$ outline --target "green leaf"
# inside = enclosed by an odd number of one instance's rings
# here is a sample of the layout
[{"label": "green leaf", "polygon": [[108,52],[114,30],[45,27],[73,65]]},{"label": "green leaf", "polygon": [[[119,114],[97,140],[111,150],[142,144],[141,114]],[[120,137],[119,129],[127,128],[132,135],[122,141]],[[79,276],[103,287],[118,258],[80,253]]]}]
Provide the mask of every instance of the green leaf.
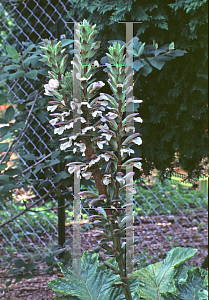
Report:
[{"label": "green leaf", "polygon": [[15,123],[14,126],[12,125],[13,130],[15,130],[20,129],[25,127],[25,122],[21,122],[19,123]]},{"label": "green leaf", "polygon": [[27,154],[23,156],[24,159],[29,160],[38,160],[39,158],[33,154]]},{"label": "green leaf", "polygon": [[4,181],[9,182],[9,176],[5,175],[0,175],[0,181]]},{"label": "green leaf", "polygon": [[21,281],[24,277],[24,275],[22,274],[18,274],[15,278],[16,280],[15,281],[16,283]]},{"label": "green leaf", "polygon": [[24,276],[26,278],[34,278],[34,275],[30,273],[25,273]]},{"label": "green leaf", "polygon": [[[140,291],[140,297],[147,299],[159,299],[159,295],[168,291],[173,294],[176,290],[173,278],[175,274],[175,269],[193,256],[198,251],[194,249],[178,247],[168,251],[166,259],[153,265],[150,265],[145,268],[138,270],[134,272],[134,276],[138,276],[140,283],[139,289]],[[193,297],[189,299],[194,299]]]},{"label": "green leaf", "polygon": [[3,187],[2,186],[0,190],[4,192],[7,192],[13,189],[15,185],[13,184],[4,184]]},{"label": "green leaf", "polygon": [[63,245],[64,246],[69,245],[73,240],[73,238],[71,238],[67,240]]},{"label": "green leaf", "polygon": [[117,274],[121,274],[120,273],[119,269],[112,264],[108,262],[104,261],[104,264],[111,269],[113,269]]},{"label": "green leaf", "polygon": [[24,65],[26,69],[28,68],[30,64],[33,66],[39,61],[39,57],[35,55],[33,55],[31,56],[26,58],[23,62]]},{"label": "green leaf", "polygon": [[26,56],[28,52],[29,52],[36,46],[33,44],[29,46],[21,53],[25,56]]},{"label": "green leaf", "polygon": [[139,71],[139,69],[143,68],[147,63],[146,62],[144,59],[142,59],[134,61],[134,70]]},{"label": "green leaf", "polygon": [[35,269],[35,268],[37,264],[32,262],[29,262],[25,264],[25,272],[29,272]]},{"label": "green leaf", "polygon": [[140,70],[142,75],[146,77],[148,74],[152,72],[152,68],[147,62],[146,65],[143,66]]},{"label": "green leaf", "polygon": [[98,207],[94,209],[99,212],[101,214],[106,218],[107,218],[107,215],[105,211],[102,207]]},{"label": "green leaf", "polygon": [[53,183],[57,183],[58,182],[62,179],[64,179],[71,176],[70,175],[70,174],[65,171],[63,171],[59,173],[54,177],[53,182]]},{"label": "green leaf", "polygon": [[39,74],[46,76],[48,76],[48,72],[49,68],[48,67],[44,67],[39,70],[38,71]]},{"label": "green leaf", "polygon": [[182,56],[186,53],[188,52],[185,50],[176,49],[176,50],[171,51],[169,54],[169,56],[173,57]]},{"label": "green leaf", "polygon": [[14,168],[10,168],[4,172],[5,175],[12,176],[16,175],[21,174],[21,170],[17,168],[13,169]]},{"label": "green leaf", "polygon": [[21,269],[23,267],[24,267],[25,264],[23,260],[19,258],[18,258],[14,260],[15,266],[16,268]]},{"label": "green leaf", "polygon": [[6,100],[7,102],[8,93],[6,92],[1,92],[0,95],[0,105],[5,104]]},{"label": "green leaf", "polygon": [[17,64],[13,64],[13,65],[6,66],[4,67],[4,71],[13,70],[20,68],[21,66]]},{"label": "green leaf", "polygon": [[2,135],[6,134],[10,131],[10,127],[6,126],[2,127],[0,127],[0,135]]},{"label": "green leaf", "polygon": [[3,118],[0,118],[0,124],[7,124],[9,122]]},{"label": "green leaf", "polygon": [[64,252],[66,250],[64,249],[60,249],[55,251],[51,254],[54,256],[60,255],[59,254]]},{"label": "green leaf", "polygon": [[0,138],[0,142],[4,142],[2,141],[9,139],[13,134],[14,133],[10,132],[8,133],[2,137]]},{"label": "green leaf", "polygon": [[13,106],[9,106],[6,111],[5,114],[5,120],[6,118],[7,122],[10,122],[13,118],[15,114],[15,110],[14,110]]},{"label": "green leaf", "polygon": [[[208,275],[206,271],[198,268],[194,268],[190,266],[181,265],[177,271],[177,275],[175,277],[176,292],[172,294],[169,290],[168,292],[161,295],[163,295],[163,299],[168,300],[173,300],[177,299],[176,296],[179,299],[186,299],[184,300],[196,299],[207,300],[208,298]],[[207,282],[205,285],[205,281]]]},{"label": "green leaf", "polygon": [[[9,77],[9,74],[7,73],[0,75],[0,81],[4,80],[5,78]],[[0,104],[4,104],[5,103],[1,103],[0,101]]]},{"label": "green leaf", "polygon": [[122,144],[122,145],[126,145],[132,142],[132,140],[133,140],[139,136],[141,134],[137,133],[133,133],[135,134],[132,134],[128,137],[126,138]]},{"label": "green leaf", "polygon": [[44,259],[44,260],[48,265],[52,265],[56,262],[53,256],[51,255],[49,256],[48,254]]},{"label": "green leaf", "polygon": [[19,273],[19,270],[17,269],[12,268],[14,269],[9,270],[8,274],[15,274],[15,275]]},{"label": "green leaf", "polygon": [[14,59],[18,59],[18,58],[20,55],[20,53],[18,53],[13,56],[11,57]]},{"label": "green leaf", "polygon": [[165,63],[165,61],[159,60],[156,58],[158,57],[154,58],[149,58],[148,56],[147,61],[148,59],[151,65],[159,70],[161,70]]},{"label": "green leaf", "polygon": [[[109,269],[103,264],[100,267],[98,259],[99,254],[93,252],[89,253],[85,251],[81,259],[81,274],[80,278],[78,272],[74,273],[73,268],[65,268],[62,263],[58,262],[58,264],[61,269],[61,271],[65,278],[58,278],[51,281],[48,285],[51,288],[56,292],[76,297],[81,300],[91,300],[95,299],[104,300],[121,300],[125,299],[124,296],[123,290],[117,289],[113,296],[111,293],[113,289],[112,284],[117,279],[119,279],[119,275],[116,275],[113,271]],[[135,281],[131,282],[130,285],[131,292],[133,297],[136,295],[135,293],[137,281],[136,279]],[[117,267],[117,264],[114,257],[107,261]]]},{"label": "green leaf", "polygon": [[25,71],[18,71],[12,74],[10,74],[9,79],[9,80],[13,80],[18,78],[23,77],[23,76],[25,73]]},{"label": "green leaf", "polygon": [[73,44],[74,42],[74,40],[68,39],[62,39],[61,43],[62,41],[62,47],[64,47],[70,44]]},{"label": "green leaf", "polygon": [[8,54],[8,56],[9,54],[11,58],[12,57],[17,54],[17,53],[16,49],[11,46],[6,44],[6,50]]},{"label": "green leaf", "polygon": [[[0,166],[0,171],[2,171],[6,169],[7,167],[7,163],[1,163]],[[1,151],[1,150],[0,149],[0,151]],[[2,150],[2,152],[3,152],[3,151]]]},{"label": "green leaf", "polygon": [[57,157],[61,152],[62,151],[54,151],[51,156],[51,159],[53,159]]},{"label": "green leaf", "polygon": [[38,71],[37,70],[33,70],[25,74],[25,77],[32,79],[34,79],[35,80],[37,76]]}]

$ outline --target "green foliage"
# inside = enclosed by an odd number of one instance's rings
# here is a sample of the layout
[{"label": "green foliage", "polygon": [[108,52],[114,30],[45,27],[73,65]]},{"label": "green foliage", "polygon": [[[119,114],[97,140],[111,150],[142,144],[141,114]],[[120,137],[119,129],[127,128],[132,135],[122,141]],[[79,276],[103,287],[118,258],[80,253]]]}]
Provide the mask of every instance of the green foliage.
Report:
[{"label": "green foliage", "polygon": [[[38,270],[36,269],[36,265],[38,264],[31,262],[33,261],[25,262],[23,259],[19,258],[15,258],[14,260],[12,256],[8,257],[7,257],[4,263],[0,264],[0,266],[3,266],[11,269],[8,271],[8,275],[16,276],[15,277],[15,283],[19,282],[24,278],[33,278],[35,274],[36,275]],[[6,288],[2,290],[7,292],[7,288],[12,284],[12,280],[10,280],[6,282]]]},{"label": "green foliage", "polygon": [[[53,270],[55,267],[58,271],[59,269],[59,265],[57,264],[61,263],[66,267],[72,266],[72,264],[71,247],[69,250],[65,247],[71,243],[73,239],[72,238],[68,240],[67,239],[62,248],[60,245],[56,245],[52,247],[52,252],[44,257],[44,261],[45,261],[47,265],[48,266],[44,268],[43,271],[48,273],[53,272]],[[58,259],[56,259],[56,255],[57,256],[62,253],[62,258]]]},{"label": "green foliage", "polygon": [[[183,265],[184,262],[194,256],[197,250],[193,249],[187,249],[178,247],[169,251],[166,258],[162,261],[136,271],[132,274],[128,275],[132,295],[133,299],[162,299],[207,299],[208,279],[207,271],[201,269]],[[54,299],[99,299],[111,299],[124,300],[124,294],[122,289],[120,289],[122,282],[119,282],[119,276],[114,274],[112,270],[106,268],[104,263],[99,265],[98,258],[98,254],[85,251],[81,259],[81,277],[71,268],[65,268],[62,263],[58,263],[64,278],[54,279],[47,285],[56,292],[67,295],[65,297],[57,297]],[[107,262],[114,267],[116,266],[115,258],[111,258]]]}]

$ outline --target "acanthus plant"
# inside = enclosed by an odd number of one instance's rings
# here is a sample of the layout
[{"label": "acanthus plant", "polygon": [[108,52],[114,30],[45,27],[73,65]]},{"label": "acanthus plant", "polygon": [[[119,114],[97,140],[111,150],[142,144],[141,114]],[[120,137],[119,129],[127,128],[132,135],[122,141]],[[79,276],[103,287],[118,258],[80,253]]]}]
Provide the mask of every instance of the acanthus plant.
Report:
[{"label": "acanthus plant", "polygon": [[[94,223],[102,231],[96,235],[102,238],[100,245],[111,258],[99,267],[95,254],[89,255],[85,252],[82,258],[82,273],[80,279],[69,269],[65,269],[62,264],[58,264],[66,278],[53,279],[49,285],[54,291],[72,296],[76,299],[99,299],[124,299],[129,300],[138,299],[138,295],[147,298],[146,279],[149,273],[157,274],[159,268],[155,267],[151,270],[142,271],[141,286],[138,280],[130,276],[126,276],[125,261],[127,248],[130,243],[122,242],[126,232],[126,223],[128,219],[121,207],[121,192],[125,190],[131,193],[136,193],[133,183],[127,183],[135,172],[124,174],[125,167],[131,164],[135,167],[141,168],[141,158],[131,158],[125,161],[134,150],[130,147],[136,143],[139,147],[142,142],[139,133],[135,133],[135,128],[132,128],[134,132],[128,138],[126,132],[131,123],[131,119],[142,124],[142,120],[136,112],[123,118],[123,114],[126,110],[127,102],[139,103],[143,100],[135,100],[129,96],[132,88],[130,85],[131,73],[127,73],[125,65],[126,59],[123,53],[124,47],[114,42],[109,48],[107,68],[109,77],[108,82],[113,92],[112,96],[102,93],[94,99],[98,92],[105,84],[101,81],[97,82],[92,78],[99,64],[97,60],[89,61],[93,57],[100,45],[100,42],[93,43],[96,33],[95,26],[91,26],[85,19],[80,26],[81,35],[80,40],[81,53],[79,58],[75,53],[75,60],[70,63],[74,65],[74,71],[65,72],[68,57],[61,48],[61,42],[56,43],[52,41],[45,40],[42,48],[45,53],[43,57],[47,65],[53,70],[48,72],[50,77],[49,83],[45,86],[45,94],[54,97],[47,109],[54,118],[49,122],[56,126],[54,133],[62,135],[60,149],[64,150],[72,148],[75,155],[78,151],[86,158],[86,162],[75,161],[68,164],[68,172],[72,174],[80,169],[81,176],[95,181],[98,193],[87,191],[80,192],[81,199],[88,203],[90,208],[94,209],[98,213],[89,218],[95,218]],[[168,258],[167,262],[171,271],[193,255],[196,250],[188,249],[173,249],[176,254],[169,254],[179,258],[174,262]],[[81,82],[81,102],[73,96],[73,75]],[[173,285],[169,285],[173,279],[173,275],[167,277],[166,285],[170,287],[169,292],[176,292]],[[80,131],[75,134],[73,130],[80,121]],[[91,275],[91,283],[84,280]],[[90,292],[88,284],[92,286],[97,285]],[[164,277],[165,273],[156,275],[160,278]],[[159,296],[161,292],[157,289],[155,295]],[[67,296],[62,299],[73,299]],[[150,288],[149,293],[153,294]],[[162,292],[167,291],[162,288]]]},{"label": "acanthus plant", "polygon": [[[125,65],[126,61],[125,55],[123,55],[124,47],[114,42],[113,47],[109,47],[110,55],[110,64],[106,64],[109,70],[108,74],[109,76],[108,82],[115,96],[111,96],[105,93],[100,93],[100,96],[94,98],[100,89],[105,84],[101,81],[95,82],[95,79],[91,79],[95,71],[96,67],[100,67],[97,60],[89,63],[89,59],[95,54],[100,45],[100,42],[92,43],[96,33],[95,27],[84,21],[80,26],[81,30],[81,59],[78,59],[79,64],[74,61],[76,78],[81,81],[81,88],[83,95],[81,104],[76,98],[72,98],[72,93],[73,71],[64,73],[67,60],[67,55],[63,56],[60,44],[44,40],[44,47],[40,47],[46,52],[42,56],[51,68],[49,84],[45,86],[45,94],[50,96],[55,95],[56,101],[48,101],[52,105],[47,107],[48,111],[52,112],[51,116],[56,117],[49,122],[57,127],[53,132],[60,135],[64,132],[66,136],[60,140],[65,143],[61,143],[60,149],[65,150],[68,148],[73,148],[73,153],[77,152],[81,152],[82,156],[86,156],[87,162],[72,162],[67,165],[69,173],[72,174],[79,168],[82,176],[87,179],[94,179],[99,195],[86,191],[81,192],[80,195],[82,200],[94,199],[89,202],[89,206],[94,208],[101,214],[96,216],[100,221],[100,226],[106,239],[100,243],[101,247],[107,250],[112,256],[116,256],[119,268],[116,272],[120,275],[124,288],[126,299],[131,299],[130,289],[127,278],[125,276],[125,242],[121,245],[120,238],[125,236],[125,218],[119,209],[120,205],[120,190],[127,190],[132,193],[137,193],[132,184],[126,184],[129,177],[134,173],[123,174],[121,169],[126,169],[126,165],[129,163],[138,168],[141,168],[140,158],[134,158],[130,159],[123,164],[124,159],[129,155],[135,152],[130,148],[133,143],[140,145],[142,141],[138,133],[134,133],[127,137],[126,131],[130,124],[131,117],[136,122],[142,122],[141,118],[137,117],[138,113],[130,114],[123,119],[121,115],[125,112],[127,100],[136,103],[141,103],[143,100],[134,100],[128,97],[132,87],[129,87],[131,74],[127,74]],[[81,133],[72,134],[73,128],[79,119],[81,123]],[[113,248],[106,244],[107,241],[113,241]],[[76,117],[73,119],[73,111],[76,110]],[[71,80],[70,86],[71,92],[69,95],[69,84]],[[83,74],[79,77],[79,70]],[[109,265],[110,269],[116,267]]]}]

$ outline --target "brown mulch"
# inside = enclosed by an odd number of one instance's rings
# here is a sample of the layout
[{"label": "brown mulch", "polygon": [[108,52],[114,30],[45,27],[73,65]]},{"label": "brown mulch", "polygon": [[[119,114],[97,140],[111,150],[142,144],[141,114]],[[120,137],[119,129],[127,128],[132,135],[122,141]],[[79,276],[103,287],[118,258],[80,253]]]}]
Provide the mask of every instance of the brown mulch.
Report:
[{"label": "brown mulch", "polygon": [[[184,213],[184,216],[177,214],[172,216],[160,215],[162,216],[140,217],[141,224],[134,223],[135,227],[135,236],[139,236],[140,243],[137,245],[142,252],[150,246],[146,254],[153,264],[166,257],[166,252],[175,247],[185,247],[195,249],[197,249],[197,246],[205,253],[208,246],[208,214],[199,210],[195,210],[195,217],[190,214]],[[55,296],[62,296],[52,291],[47,285],[51,280],[58,277],[58,272],[53,275],[38,275],[31,279],[24,279],[18,283],[14,283],[8,287],[8,292],[3,294],[0,293],[0,299],[4,300],[8,299],[13,300],[19,299],[28,300],[54,299]],[[82,232],[86,239],[91,243],[93,247],[98,245],[93,235],[99,231],[95,228],[88,232]],[[204,257],[199,250],[188,262],[190,266],[198,267],[196,260],[203,263]],[[81,245],[84,250],[90,250],[89,245],[81,235]],[[2,275],[6,272],[0,270],[1,275],[0,280],[0,289],[4,287],[6,277]],[[203,221],[204,227],[199,228],[198,224],[199,222],[198,217]],[[103,249],[99,253],[101,257],[105,258],[104,251]],[[135,255],[140,254],[136,246],[135,248]],[[69,229],[72,234],[74,229],[70,225]],[[165,236],[169,236],[170,239],[166,240]],[[174,216],[178,223],[178,224],[174,222]],[[71,237],[66,235],[66,240]],[[173,247],[170,243],[174,245]]]}]

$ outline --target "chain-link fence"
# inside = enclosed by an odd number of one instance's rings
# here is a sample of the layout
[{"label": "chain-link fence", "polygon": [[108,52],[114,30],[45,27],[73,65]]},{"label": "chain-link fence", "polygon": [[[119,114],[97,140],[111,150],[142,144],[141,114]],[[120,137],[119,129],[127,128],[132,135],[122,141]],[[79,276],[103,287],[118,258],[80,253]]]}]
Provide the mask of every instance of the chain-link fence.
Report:
[{"label": "chain-link fence", "polygon": [[[135,254],[141,256],[144,250],[148,251],[146,258],[149,263],[152,255],[155,257],[161,252],[165,253],[176,245],[198,249],[203,257],[206,255],[207,237],[207,197],[200,192],[195,194],[188,190],[177,191],[175,187],[167,180],[167,184],[164,188],[152,177],[152,185],[151,186],[141,179],[139,185],[143,185],[137,191],[135,198],[135,206],[134,211],[137,230],[134,235],[139,236],[139,244],[135,248]],[[57,210],[50,207],[53,203],[57,204],[56,199],[49,193],[50,203],[45,203],[44,209],[48,209],[48,211],[43,211],[39,204],[34,208],[17,219],[0,229],[0,255],[1,259],[12,252],[18,254],[32,254],[41,256],[45,255],[51,246],[57,244],[57,238],[58,234],[57,227]],[[13,38],[13,43],[17,43],[22,51],[24,48],[23,40],[38,43],[44,38],[55,39],[56,32],[49,29],[49,22],[53,28],[58,19],[62,20],[64,25],[63,34],[67,31],[72,32],[63,16],[68,11],[63,1],[56,1],[56,5],[53,5],[53,1],[45,1],[46,4],[43,10],[43,3],[36,1],[22,1],[23,8],[20,13],[13,1],[6,3],[14,6],[13,10],[19,14],[19,19],[22,19],[23,27],[19,26],[18,19],[14,19],[10,9],[8,14],[6,5],[0,4],[2,43],[8,43],[9,38]],[[44,153],[39,149],[43,149],[49,156],[52,152],[46,141],[51,141],[52,137],[47,127],[42,124],[33,112],[30,117],[33,122],[25,133],[24,136],[32,148],[34,148],[40,156]],[[33,204],[33,198],[41,197],[38,190],[32,185],[29,192],[23,189],[15,192],[13,200],[7,199],[1,207],[0,214],[0,220],[3,222],[20,211],[20,200],[25,199],[30,199]],[[82,242],[81,249],[84,250],[98,244],[98,242],[92,233],[95,229],[83,218],[82,225],[83,231],[81,232]],[[17,157],[27,169],[29,166],[23,156],[31,153],[24,143],[21,151],[15,151],[13,157],[10,161],[15,166]],[[66,239],[72,237],[73,232],[71,224],[73,207],[71,202],[66,210]],[[29,81],[25,77],[24,82],[28,86],[27,91],[23,89],[21,84],[17,83],[17,87],[26,98],[34,88]],[[30,28],[33,39],[30,38],[30,34],[25,34],[24,27]],[[36,136],[36,144],[32,140],[32,136]],[[51,8],[54,11],[50,16],[48,12]],[[56,21],[53,19],[53,13],[57,16]],[[84,209],[83,213],[89,214],[88,210]],[[80,21],[72,18],[67,21]],[[51,182],[52,188],[56,188],[55,184]],[[13,95],[19,100],[18,93]],[[28,19],[24,17],[27,10]],[[196,261],[200,267],[201,260]],[[8,89],[12,86],[12,82],[10,87],[7,83],[6,85]],[[44,187],[45,193],[50,191]],[[6,54],[0,49],[1,55]],[[38,174],[33,174],[36,179]],[[33,20],[33,28],[30,20]],[[13,27],[16,27],[14,35]],[[50,168],[56,173],[53,167]],[[159,255],[158,259],[163,259]],[[45,17],[42,23],[42,17]],[[64,199],[68,203],[68,199]]]}]

